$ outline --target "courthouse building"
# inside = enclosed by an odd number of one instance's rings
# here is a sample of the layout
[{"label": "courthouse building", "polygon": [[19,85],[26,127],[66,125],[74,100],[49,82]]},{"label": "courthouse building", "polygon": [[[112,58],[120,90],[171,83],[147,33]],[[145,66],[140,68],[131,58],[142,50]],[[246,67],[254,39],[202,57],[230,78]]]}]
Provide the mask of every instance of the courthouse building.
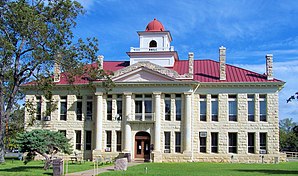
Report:
[{"label": "courthouse building", "polygon": [[[85,159],[92,159],[97,156],[112,157],[125,154],[131,156],[132,160],[145,159],[155,162],[174,162],[197,161],[224,162],[276,162],[281,156],[279,150],[279,138],[278,93],[285,83],[273,77],[273,57],[270,53],[263,57],[266,64],[266,74],[261,74],[231,65],[226,64],[226,47],[220,47],[218,59],[195,60],[193,52],[181,57],[186,59],[180,59],[178,53],[171,44],[172,36],[158,20],[154,19],[147,26],[145,30],[137,32],[139,37],[139,46],[130,48],[127,61],[111,61],[103,60],[103,56],[98,57],[104,70],[114,71],[112,79],[115,83],[113,90],[106,93],[100,82],[94,84],[96,88],[90,88],[84,79],[77,79],[74,84],[79,85],[80,91],[71,91],[63,73],[55,72],[54,87],[52,101],[57,102],[58,108],[51,113],[45,113],[50,103],[31,85],[24,86],[27,101],[32,101],[37,108],[36,115],[37,123],[33,126],[28,128],[28,130],[39,128],[60,131],[70,138],[74,151],[81,152]],[[26,123],[30,120],[30,114],[26,112],[25,119]]]}]

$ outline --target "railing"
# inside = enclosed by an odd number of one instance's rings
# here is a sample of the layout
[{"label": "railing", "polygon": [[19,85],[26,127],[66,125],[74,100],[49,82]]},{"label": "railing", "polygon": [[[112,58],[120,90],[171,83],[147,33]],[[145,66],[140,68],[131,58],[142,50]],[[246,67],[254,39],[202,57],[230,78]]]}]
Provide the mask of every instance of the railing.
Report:
[{"label": "railing", "polygon": [[144,48],[136,48],[132,47],[130,48],[130,52],[146,52],[150,51],[148,52],[163,51],[174,51],[174,47],[172,46],[168,47],[164,47],[156,48],[158,47]]},{"label": "railing", "polygon": [[287,159],[291,159],[292,160],[293,159],[298,160],[298,152],[285,152],[286,154]]},{"label": "railing", "polygon": [[153,113],[137,113],[129,115],[129,118],[128,116],[127,121],[134,122],[132,121],[137,122],[151,122],[155,121],[155,114]]}]

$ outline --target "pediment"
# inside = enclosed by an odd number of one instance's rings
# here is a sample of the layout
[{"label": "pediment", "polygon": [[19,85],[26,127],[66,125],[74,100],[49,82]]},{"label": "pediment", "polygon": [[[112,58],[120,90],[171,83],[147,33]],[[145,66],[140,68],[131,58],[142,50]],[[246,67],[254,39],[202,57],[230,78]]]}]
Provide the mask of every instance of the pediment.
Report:
[{"label": "pediment", "polygon": [[117,77],[113,79],[113,81],[122,82],[158,82],[173,81],[176,79],[171,77],[164,75],[158,72],[142,67],[144,68],[139,68],[137,69],[122,75],[120,75]]}]

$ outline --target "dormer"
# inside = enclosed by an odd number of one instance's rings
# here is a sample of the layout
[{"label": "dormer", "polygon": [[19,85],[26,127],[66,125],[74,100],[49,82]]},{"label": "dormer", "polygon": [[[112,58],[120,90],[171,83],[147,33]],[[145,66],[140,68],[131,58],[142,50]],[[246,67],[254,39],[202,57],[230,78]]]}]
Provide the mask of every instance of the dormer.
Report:
[{"label": "dormer", "polygon": [[166,67],[173,67],[175,60],[178,60],[178,56],[176,51],[174,51],[174,47],[170,45],[172,41],[172,39],[171,35],[169,31],[165,31],[165,29],[161,22],[159,22],[159,21],[155,19],[149,23],[146,27],[145,31],[141,31],[137,32],[139,36],[139,48],[131,47],[130,52],[126,53],[130,56],[130,65],[134,64],[140,61],[148,61],[161,66]]}]

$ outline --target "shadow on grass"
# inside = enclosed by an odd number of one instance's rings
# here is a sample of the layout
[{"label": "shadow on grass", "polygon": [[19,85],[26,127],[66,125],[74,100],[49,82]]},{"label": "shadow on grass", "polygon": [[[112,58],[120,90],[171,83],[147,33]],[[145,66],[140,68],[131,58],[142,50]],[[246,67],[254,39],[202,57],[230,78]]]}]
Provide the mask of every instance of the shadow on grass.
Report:
[{"label": "shadow on grass", "polygon": [[36,169],[43,171],[45,172],[43,174],[47,175],[51,175],[53,174],[49,172],[51,172],[51,169],[47,170],[43,170],[43,166],[19,166],[17,167],[13,167],[4,169],[0,169],[0,172],[13,172],[11,173],[18,172],[26,172],[30,173]]},{"label": "shadow on grass", "polygon": [[252,172],[256,173],[256,172],[268,174],[270,175],[279,174],[295,175],[298,175],[298,171],[288,170],[264,170],[266,169],[262,170],[251,170],[245,169],[247,170],[238,170],[236,171],[243,172],[247,172],[254,173]]}]

